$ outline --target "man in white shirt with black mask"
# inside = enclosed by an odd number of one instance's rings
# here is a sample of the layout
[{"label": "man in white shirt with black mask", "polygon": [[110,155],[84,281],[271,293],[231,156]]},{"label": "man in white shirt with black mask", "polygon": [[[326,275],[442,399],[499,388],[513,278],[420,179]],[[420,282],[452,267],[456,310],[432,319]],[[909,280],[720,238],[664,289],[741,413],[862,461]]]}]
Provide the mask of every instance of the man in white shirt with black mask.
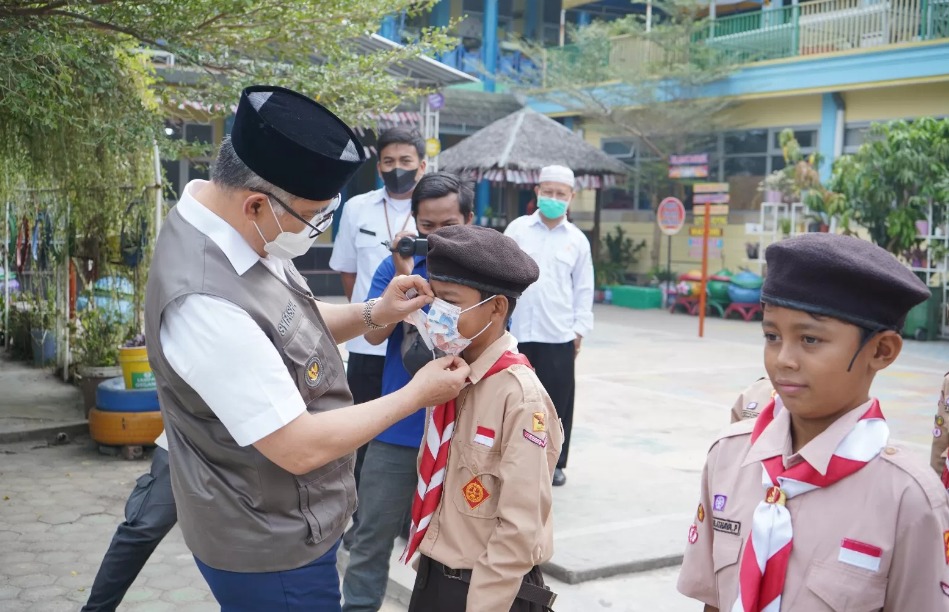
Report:
[{"label": "man in white shirt with black mask", "polygon": [[566,467],[572,428],[575,388],[574,361],[579,353],[582,341],[593,329],[593,303],[594,275],[589,241],[581,231],[566,218],[567,210],[574,197],[575,177],[570,168],[555,165],[542,168],[536,189],[538,208],[533,214],[516,219],[508,225],[505,234],[515,239],[524,251],[533,257],[540,269],[540,278],[524,292],[512,317],[511,332],[517,338],[519,351],[527,356],[552,400],[563,425],[565,438],[553,480],[554,486],[562,486],[567,481],[563,471]]},{"label": "man in white shirt with black mask", "polygon": [[[349,199],[343,208],[330,262],[330,268],[340,272],[345,295],[353,304],[366,301],[374,274],[381,262],[393,254],[387,244],[394,244],[396,236],[403,232],[415,233],[416,227],[411,210],[411,198],[416,185],[425,173],[426,167],[424,141],[417,130],[397,126],[382,133],[377,142],[377,170],[385,187]],[[348,351],[347,380],[356,404],[374,400],[382,396],[382,379],[387,344],[371,345],[361,335],[345,344]],[[355,470],[357,486],[366,446],[358,450]],[[348,548],[356,525],[344,537],[344,545]],[[353,522],[358,523],[358,510]]]}]

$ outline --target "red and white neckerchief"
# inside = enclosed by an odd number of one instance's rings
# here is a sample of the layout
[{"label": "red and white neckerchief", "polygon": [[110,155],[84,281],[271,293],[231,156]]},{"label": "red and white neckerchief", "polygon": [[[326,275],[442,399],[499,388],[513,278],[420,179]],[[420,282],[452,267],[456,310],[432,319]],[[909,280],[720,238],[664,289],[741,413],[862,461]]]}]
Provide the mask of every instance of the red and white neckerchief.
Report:
[{"label": "red and white neckerchief", "polygon": [[[877,457],[887,444],[890,432],[875,398],[866,412],[839,444],[829,462],[826,474],[822,475],[804,460],[786,469],[780,454],[762,461],[764,497],[755,510],[750,534],[742,556],[739,575],[739,594],[731,612],[779,612],[787,568],[792,549],[793,535],[791,516],[785,505],[786,500],[816,489],[827,487],[863,468],[868,462]],[[752,445],[774,418],[776,401],[781,410],[780,398],[771,401],[758,417],[751,436]]]},{"label": "red and white neckerchief", "polygon": [[[408,564],[424,537],[431,520],[440,502],[456,416],[456,400],[452,399],[447,403],[436,406],[432,411],[423,446],[423,452],[419,468],[419,476],[416,494],[414,495],[412,509],[412,521],[407,545],[400,560]],[[525,355],[506,351],[481,379],[481,381],[516,364],[531,366]]]}]

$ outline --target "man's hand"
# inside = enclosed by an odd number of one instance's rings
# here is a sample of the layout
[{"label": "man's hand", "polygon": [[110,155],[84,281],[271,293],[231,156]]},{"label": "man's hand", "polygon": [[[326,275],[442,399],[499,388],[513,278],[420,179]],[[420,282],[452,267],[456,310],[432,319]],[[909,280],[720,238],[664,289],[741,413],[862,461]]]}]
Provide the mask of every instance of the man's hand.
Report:
[{"label": "man's hand", "polygon": [[433,406],[444,403],[457,397],[464,386],[470,373],[470,368],[464,360],[457,356],[446,356],[430,362],[417,372],[407,386],[418,399],[417,406]]},{"label": "man's hand", "polygon": [[581,345],[583,337],[577,333],[574,341],[575,359],[578,356],[581,349]]},{"label": "man's hand", "polygon": [[388,325],[402,321],[409,314],[431,303],[434,299],[434,294],[428,282],[420,276],[416,275],[409,276],[397,276],[392,280],[379,300],[373,308],[372,313],[373,322],[380,325]]},{"label": "man's hand", "polygon": [[[392,254],[396,275],[412,275],[414,268],[414,256],[404,257],[394,250]],[[405,237],[410,237],[415,238],[418,236],[413,232],[407,231],[397,233],[392,243],[393,250],[401,239]]]}]

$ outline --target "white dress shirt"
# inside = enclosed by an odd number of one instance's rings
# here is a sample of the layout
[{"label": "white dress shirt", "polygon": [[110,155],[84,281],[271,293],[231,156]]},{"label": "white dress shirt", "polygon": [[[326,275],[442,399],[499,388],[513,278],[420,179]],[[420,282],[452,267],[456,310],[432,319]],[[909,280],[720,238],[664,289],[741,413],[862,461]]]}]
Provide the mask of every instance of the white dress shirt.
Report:
[{"label": "white dress shirt", "polygon": [[[415,221],[411,214],[411,200],[393,200],[383,188],[356,196],[347,201],[342,211],[339,227],[329,265],[336,271],[357,274],[351,300],[352,304],[364,302],[368,295],[373,276],[382,261],[393,254],[381,243],[392,240],[401,231],[416,231]],[[367,342],[362,335],[347,342],[346,347],[350,353],[385,356],[387,342],[374,346]]]},{"label": "white dress shirt", "polygon": [[[302,396],[277,350],[251,316],[231,302],[207,295],[190,294],[168,305],[164,311],[160,328],[161,347],[167,360],[175,371],[208,405],[240,446],[247,446],[267,436],[300,416],[306,409]],[[206,182],[195,180],[187,185],[177,207],[184,220],[209,237],[224,253],[238,274],[243,275],[259,260],[285,281],[284,262],[270,256],[261,258],[233,227],[195,199],[193,194]]]},{"label": "white dress shirt", "polygon": [[517,301],[512,320],[511,332],[519,342],[531,342],[559,344],[574,340],[576,335],[587,336],[593,330],[593,303],[594,275],[589,241],[577,227],[565,219],[551,230],[544,224],[538,211],[531,215],[517,218],[508,225],[504,233],[514,239],[537,263],[540,269],[540,279],[530,286]]}]

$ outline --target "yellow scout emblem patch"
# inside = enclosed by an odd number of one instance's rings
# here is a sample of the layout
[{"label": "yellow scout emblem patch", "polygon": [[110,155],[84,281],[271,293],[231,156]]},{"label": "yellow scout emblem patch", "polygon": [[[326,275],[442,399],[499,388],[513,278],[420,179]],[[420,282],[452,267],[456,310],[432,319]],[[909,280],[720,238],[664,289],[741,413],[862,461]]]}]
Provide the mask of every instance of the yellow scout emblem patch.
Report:
[{"label": "yellow scout emblem patch", "polygon": [[321,382],[323,375],[323,369],[322,364],[318,357],[311,357],[306,364],[304,376],[307,385],[311,387],[317,387]]},{"label": "yellow scout emblem patch", "polygon": [[475,477],[463,487],[463,495],[470,508],[474,509],[481,505],[486,499],[490,497],[490,494],[477,477]]},{"label": "yellow scout emblem patch", "polygon": [[704,520],[705,516],[705,511],[703,506],[701,503],[698,505],[697,514],[697,518],[700,523],[705,521]]},{"label": "yellow scout emblem patch", "polygon": [[533,423],[532,430],[535,432],[546,432],[545,423],[545,416],[543,412],[533,412],[532,423]]}]

